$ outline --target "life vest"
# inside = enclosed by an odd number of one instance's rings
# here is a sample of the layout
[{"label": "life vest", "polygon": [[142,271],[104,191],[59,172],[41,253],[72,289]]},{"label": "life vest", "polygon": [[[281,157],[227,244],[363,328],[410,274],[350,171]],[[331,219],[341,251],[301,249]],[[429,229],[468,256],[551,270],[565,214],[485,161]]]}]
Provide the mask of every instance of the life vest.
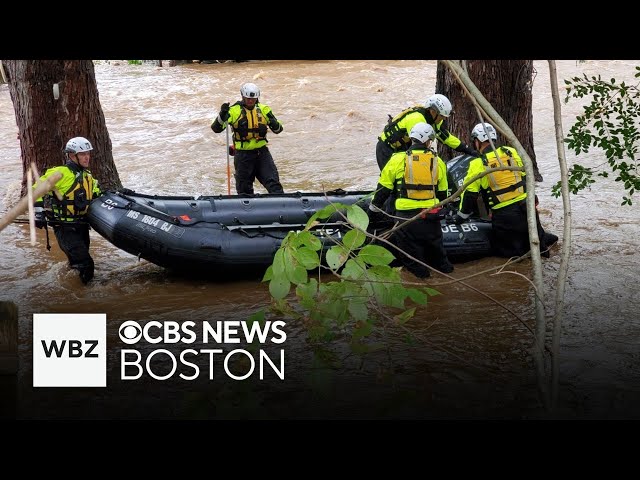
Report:
[{"label": "life vest", "polygon": [[405,162],[405,169],[400,191],[400,197],[416,200],[427,200],[436,198],[436,189],[439,179],[437,156],[432,150],[420,151],[415,151],[409,150],[406,155]]},{"label": "life vest", "polygon": [[242,106],[240,101],[234,105],[241,105],[240,115],[234,124],[232,124],[233,130],[233,139],[237,142],[246,142],[254,139],[258,141],[263,140],[267,141],[266,138],[268,120],[257,103],[254,108],[250,110]]},{"label": "life vest", "polygon": [[379,140],[382,140],[395,150],[405,150],[411,145],[411,141],[408,130],[399,126],[399,123],[408,115],[415,112],[421,113],[426,119],[428,114],[426,109],[423,107],[416,106],[405,109],[393,118],[389,115],[388,123],[384,128]]},{"label": "life vest", "polygon": [[89,205],[93,199],[93,194],[96,183],[89,170],[81,170],[75,171],[70,168],[68,169],[74,176],[74,181],[66,192],[62,193],[62,200],[60,200],[54,195],[50,194],[43,196],[43,205],[50,218],[55,221],[70,222],[77,221],[83,219],[88,210]]},{"label": "life vest", "polygon": [[[489,196],[489,202],[492,207],[504,202],[511,200],[522,194],[526,191],[523,176],[523,172],[519,171],[504,170],[493,172],[487,175],[490,189]],[[490,159],[485,156],[483,158],[485,165],[490,168],[498,168],[504,166],[510,166],[515,167],[519,166],[515,161],[511,151],[505,147],[501,147],[494,151],[494,155]]]}]

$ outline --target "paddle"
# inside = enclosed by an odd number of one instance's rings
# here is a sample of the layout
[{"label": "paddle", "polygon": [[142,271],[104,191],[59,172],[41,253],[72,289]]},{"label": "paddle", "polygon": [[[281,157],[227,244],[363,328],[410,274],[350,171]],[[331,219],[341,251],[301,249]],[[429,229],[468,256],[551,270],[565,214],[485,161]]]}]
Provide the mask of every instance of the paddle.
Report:
[{"label": "paddle", "polygon": [[228,191],[228,195],[231,195],[231,182],[230,177],[231,179],[230,162],[230,149],[229,130],[230,126],[227,122],[226,130],[226,134],[227,166],[227,175]]}]

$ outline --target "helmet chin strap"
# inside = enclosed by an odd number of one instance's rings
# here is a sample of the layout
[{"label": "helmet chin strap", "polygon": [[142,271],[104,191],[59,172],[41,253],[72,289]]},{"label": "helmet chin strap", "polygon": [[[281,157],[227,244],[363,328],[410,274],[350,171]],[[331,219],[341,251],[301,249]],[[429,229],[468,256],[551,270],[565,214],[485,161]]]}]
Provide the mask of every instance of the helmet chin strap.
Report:
[{"label": "helmet chin strap", "polygon": [[[77,151],[76,153],[68,153],[67,155],[68,159],[78,166],[79,169],[84,169],[84,167],[80,164],[78,156],[78,155]],[[71,155],[75,155],[75,159],[71,157]]]}]

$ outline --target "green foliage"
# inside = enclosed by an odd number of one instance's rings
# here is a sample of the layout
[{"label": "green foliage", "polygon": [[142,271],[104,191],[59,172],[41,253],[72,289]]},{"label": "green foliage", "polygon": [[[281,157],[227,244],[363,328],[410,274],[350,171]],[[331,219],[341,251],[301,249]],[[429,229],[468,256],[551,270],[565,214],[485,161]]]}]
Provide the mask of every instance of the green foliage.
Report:
[{"label": "green foliage", "polygon": [[[569,149],[573,150],[577,155],[588,152],[592,146],[603,151],[610,170],[616,174],[615,181],[623,184],[627,195],[623,195],[622,205],[631,205],[634,192],[640,188],[640,179],[636,156],[639,148],[640,132],[637,125],[640,114],[640,90],[635,86],[619,83],[613,78],[607,81],[598,76],[583,76],[565,80],[566,90],[565,104],[571,98],[581,98],[590,96],[590,102],[583,107],[583,113],[577,117],[575,122],[565,140]],[[577,164],[569,169],[569,191],[576,193],[596,182],[593,176],[608,177],[609,171],[602,169],[605,163],[596,168],[587,168]],[[552,189],[553,195],[557,197],[561,194],[560,181]],[[640,77],[640,67],[636,67],[635,78]]]},{"label": "green foliage", "polygon": [[142,65],[142,60],[127,60],[128,64],[133,65]]},{"label": "green foliage", "polygon": [[[394,255],[383,246],[371,244],[366,233],[369,222],[366,212],[358,205],[331,204],[314,214],[301,232],[289,232],[276,253],[273,263],[266,271],[262,281],[269,282],[269,290],[274,300],[271,307],[272,312],[298,320],[306,329],[309,343],[314,348],[315,368],[328,368],[335,363],[336,358],[328,353],[337,340],[346,340],[351,354],[362,355],[380,350],[384,345],[375,340],[388,325],[403,326],[414,317],[417,305],[426,305],[430,296],[439,293],[428,287],[408,288],[402,284],[400,267],[391,267]],[[342,232],[349,226],[348,232],[341,236],[321,221],[340,222]],[[336,280],[323,282],[321,273],[330,273]],[[314,371],[315,382],[323,375],[318,371]]]}]

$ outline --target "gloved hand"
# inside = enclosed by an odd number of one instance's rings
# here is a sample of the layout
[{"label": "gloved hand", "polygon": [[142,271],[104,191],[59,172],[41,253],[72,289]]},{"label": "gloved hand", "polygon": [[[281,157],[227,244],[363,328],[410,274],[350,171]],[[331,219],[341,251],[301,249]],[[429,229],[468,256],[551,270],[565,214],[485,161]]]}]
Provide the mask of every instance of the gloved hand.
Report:
[{"label": "gloved hand", "polygon": [[366,211],[367,214],[369,219],[369,225],[373,224],[378,223],[384,220],[384,216],[383,212],[376,207],[375,206],[371,207],[371,205]]},{"label": "gloved hand", "polygon": [[454,214],[456,210],[453,205],[452,203],[448,203],[443,206],[441,210],[442,214],[445,218]]},{"label": "gloved hand", "polygon": [[464,216],[459,211],[453,216],[453,220],[456,225],[459,225],[463,223],[467,220],[470,215]]},{"label": "gloved hand", "polygon": [[263,124],[259,124],[258,128],[258,132],[259,136],[264,137],[266,136],[267,132],[267,126]]},{"label": "gloved hand", "polygon": [[267,116],[268,116],[269,120],[269,128],[274,131],[279,129],[279,123],[271,111]]},{"label": "gloved hand", "polygon": [[44,211],[36,211],[34,216],[35,218],[35,227],[40,229],[46,227],[47,224],[45,215]]},{"label": "gloved hand", "polygon": [[229,112],[230,106],[229,102],[228,102],[221,104],[219,115],[220,119],[224,122],[228,120],[230,116]]},{"label": "gloved hand", "polygon": [[445,221],[447,224],[451,224],[455,223],[454,214],[450,213],[449,213],[445,215]]},{"label": "gloved hand", "polygon": [[475,158],[481,156],[481,153],[469,146],[464,143],[461,143],[458,148],[454,149],[456,150],[471,156]]}]

